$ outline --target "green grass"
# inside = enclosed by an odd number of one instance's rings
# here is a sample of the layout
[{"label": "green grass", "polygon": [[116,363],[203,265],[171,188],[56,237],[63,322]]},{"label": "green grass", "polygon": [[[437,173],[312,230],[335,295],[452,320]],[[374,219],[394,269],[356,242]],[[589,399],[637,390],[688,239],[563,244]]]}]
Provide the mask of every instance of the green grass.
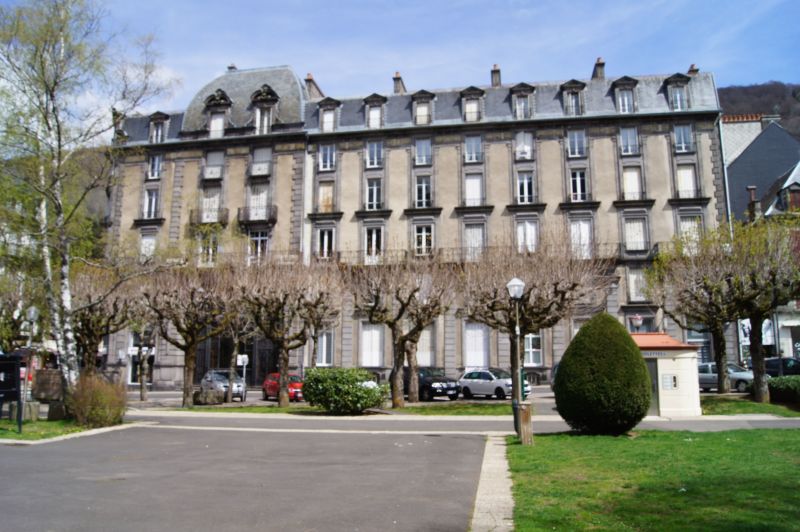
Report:
[{"label": "green grass", "polygon": [[27,421],[23,422],[22,433],[17,433],[18,427],[16,421],[12,421],[4,419],[0,421],[0,439],[5,439],[24,440],[28,441],[45,439],[82,431],[86,429],[77,425],[73,420],[47,421]]},{"label": "green grass", "polygon": [[535,436],[535,446],[520,446],[515,437],[509,437],[508,456],[513,481],[514,519],[517,531],[546,530],[698,530],[790,531],[800,528],[800,478],[796,473],[800,468],[800,429],[781,430],[749,430],[706,433],[642,431],[630,437],[582,436],[559,434]]},{"label": "green grass", "polygon": [[503,415],[512,416],[512,408],[509,402],[496,403],[488,402],[484,404],[474,403],[466,403],[458,401],[445,403],[441,402],[436,402],[418,406],[409,406],[397,411],[400,413],[420,415],[450,415],[454,416],[477,415],[494,415],[499,416]]},{"label": "green grass", "polygon": [[780,404],[762,403],[757,403],[752,401],[749,396],[735,396],[703,395],[701,398],[701,404],[703,415],[723,415],[746,414],[770,414],[783,417],[800,417],[800,411],[795,407]]},{"label": "green grass", "polygon": [[319,415],[324,413],[322,409],[305,405],[292,405],[288,407],[280,407],[276,405],[258,405],[236,406],[195,406],[190,409],[177,409],[184,411],[191,411],[216,412],[236,414],[241,413],[270,414],[285,414],[308,415]]}]

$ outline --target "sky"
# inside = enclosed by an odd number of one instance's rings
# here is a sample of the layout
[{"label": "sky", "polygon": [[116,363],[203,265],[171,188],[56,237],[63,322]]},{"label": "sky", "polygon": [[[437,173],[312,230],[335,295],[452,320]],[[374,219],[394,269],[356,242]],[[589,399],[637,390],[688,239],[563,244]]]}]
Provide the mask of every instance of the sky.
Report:
[{"label": "sky", "polygon": [[638,1],[414,0],[301,0],[284,2],[232,0],[106,0],[107,25],[128,37],[153,33],[162,77],[179,81],[169,96],[150,103],[144,111],[184,109],[197,91],[233,64],[242,69],[289,64],[301,78],[311,72],[324,93],[337,98],[391,92],[393,73],[399,70],[409,91],[488,85],[492,65],[499,64],[504,83],[530,82],[589,78],[596,58],[604,57],[607,77],[685,72],[691,64],[714,73],[718,86],[743,85],[769,81],[800,82],[800,0],[642,0]]}]

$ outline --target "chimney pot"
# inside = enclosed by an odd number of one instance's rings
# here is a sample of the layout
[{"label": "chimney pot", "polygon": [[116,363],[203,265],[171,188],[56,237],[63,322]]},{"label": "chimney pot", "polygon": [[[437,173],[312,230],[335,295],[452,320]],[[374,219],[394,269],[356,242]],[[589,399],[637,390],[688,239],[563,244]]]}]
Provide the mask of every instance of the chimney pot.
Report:
[{"label": "chimney pot", "polygon": [[697,64],[691,64],[688,70],[688,74],[693,76],[699,73],[699,68],[695,65]]},{"label": "chimney pot", "polygon": [[749,194],[749,198],[751,202],[756,200],[756,193],[757,187],[752,185],[746,187],[746,191],[747,190]]},{"label": "chimney pot", "polygon": [[236,71],[237,69],[236,65],[232,63],[228,65],[227,69],[229,72]]},{"label": "chimney pot", "polygon": [[305,84],[308,94],[311,99],[323,98],[325,96],[315,81],[311,73],[307,73],[305,80]]},{"label": "chimney pot", "polygon": [[595,64],[593,69],[591,79],[605,79],[605,70],[604,72],[605,63],[602,57],[598,57]]},{"label": "chimney pot", "polygon": [[491,73],[491,87],[499,87],[501,84],[501,71],[498,65],[494,63]]},{"label": "chimney pot", "polygon": [[398,95],[406,93],[406,88],[402,78],[399,71],[396,71],[393,80],[393,90],[394,94],[398,94]]}]

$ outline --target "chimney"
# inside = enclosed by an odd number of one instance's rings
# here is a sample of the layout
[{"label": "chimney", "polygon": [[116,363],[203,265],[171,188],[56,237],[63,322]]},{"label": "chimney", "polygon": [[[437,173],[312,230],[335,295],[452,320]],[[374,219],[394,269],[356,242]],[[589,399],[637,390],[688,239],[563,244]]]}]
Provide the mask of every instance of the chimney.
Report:
[{"label": "chimney", "polygon": [[688,75],[693,76],[697,75],[699,72],[699,68],[695,65],[697,64],[691,64],[688,70]]},{"label": "chimney", "polygon": [[406,88],[404,84],[403,80],[399,72],[395,72],[393,79],[393,90],[394,94],[400,95],[406,93]]},{"label": "chimney", "polygon": [[325,96],[315,81],[311,73],[307,73],[305,80],[306,89],[308,93],[310,99],[320,99]]},{"label": "chimney", "polygon": [[605,79],[605,63],[602,57],[598,57],[594,66],[591,77],[593,79]]},{"label": "chimney", "polygon": [[752,185],[745,187],[749,194],[748,212],[749,212],[750,221],[753,222],[761,218],[762,214],[760,201],[757,200],[756,195],[756,186]]},{"label": "chimney", "polygon": [[235,64],[232,63],[228,65],[227,70],[228,72],[232,72],[237,71],[237,68]]},{"label": "chimney", "polygon": [[496,64],[494,64],[491,73],[491,87],[499,87],[501,84],[501,72],[499,66]]}]

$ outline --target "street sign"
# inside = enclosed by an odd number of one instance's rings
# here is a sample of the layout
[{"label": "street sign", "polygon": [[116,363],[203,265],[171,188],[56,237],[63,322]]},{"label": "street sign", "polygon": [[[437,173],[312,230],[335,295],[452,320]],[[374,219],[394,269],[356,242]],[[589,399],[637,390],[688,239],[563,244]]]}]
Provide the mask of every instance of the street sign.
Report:
[{"label": "street sign", "polygon": [[247,366],[249,363],[249,356],[246,354],[239,354],[241,355],[237,355],[237,366]]}]

